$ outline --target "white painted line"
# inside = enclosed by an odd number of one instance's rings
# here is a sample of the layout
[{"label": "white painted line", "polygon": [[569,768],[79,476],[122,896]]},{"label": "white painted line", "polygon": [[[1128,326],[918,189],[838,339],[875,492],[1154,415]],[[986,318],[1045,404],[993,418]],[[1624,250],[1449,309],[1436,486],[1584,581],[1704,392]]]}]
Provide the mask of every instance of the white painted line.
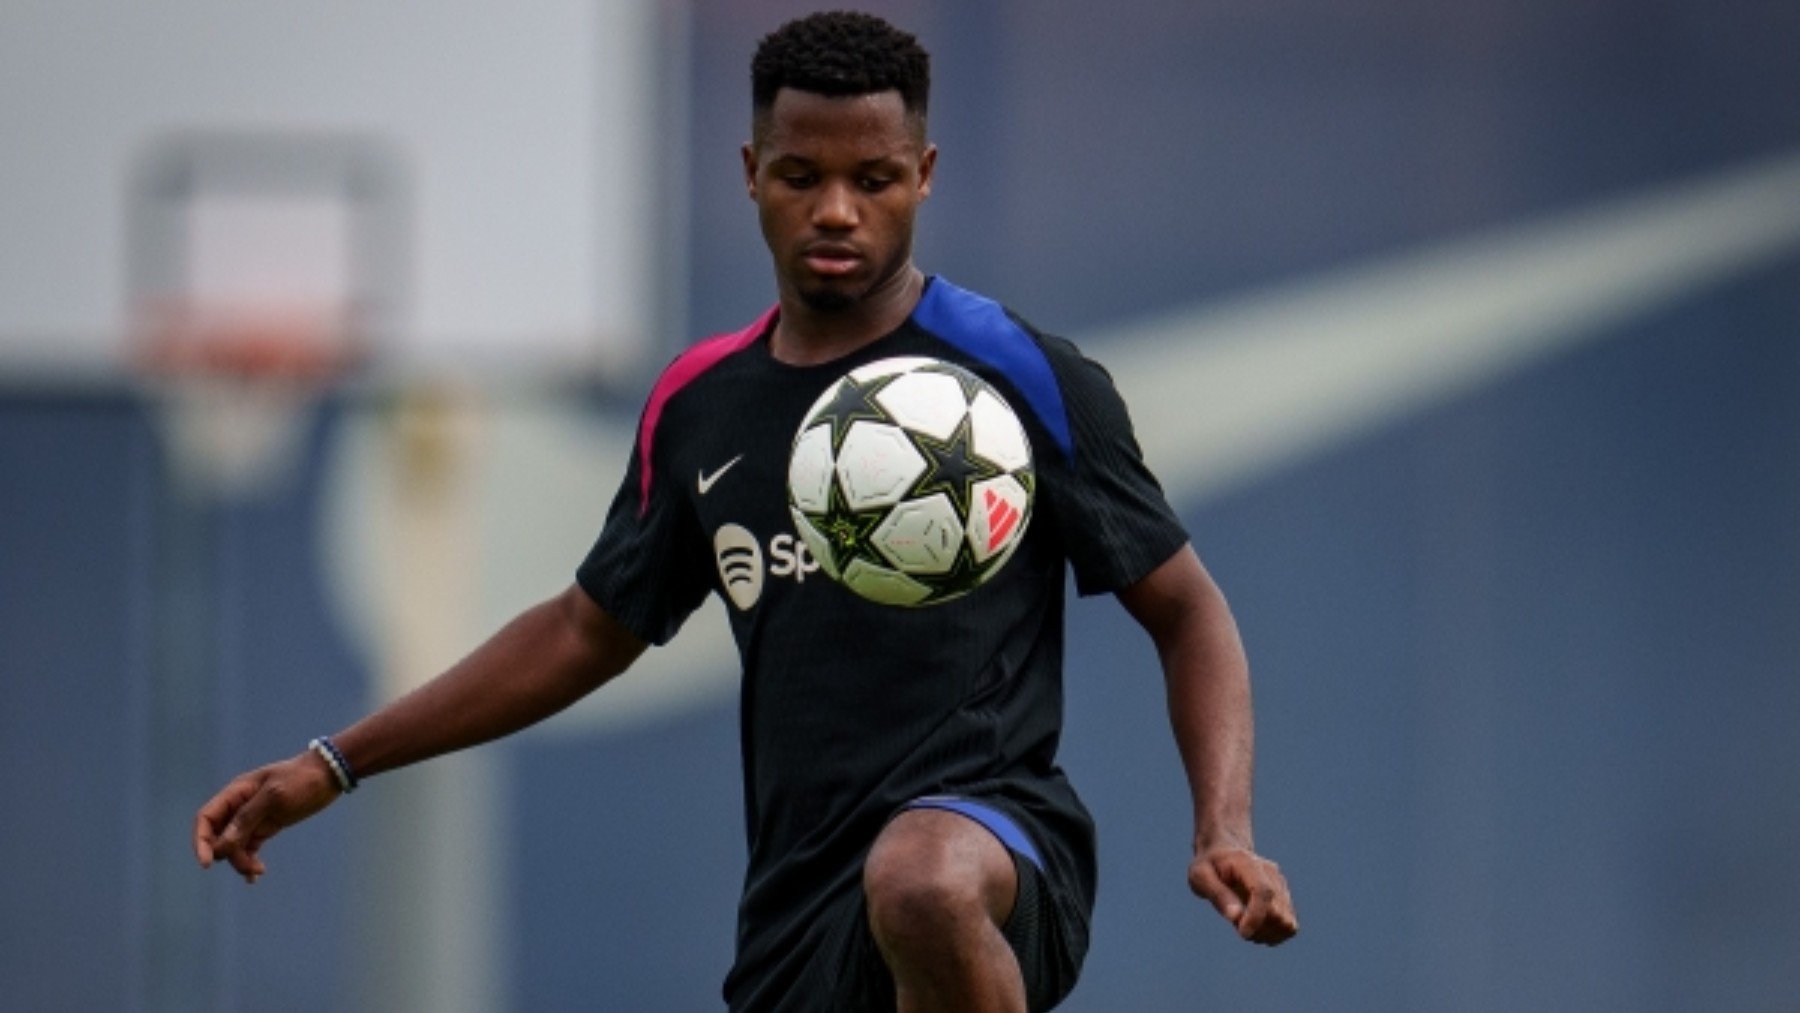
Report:
[{"label": "white painted line", "polygon": [[1147,457],[1173,497],[1189,501],[1246,484],[1304,456],[1484,384],[1569,347],[1598,339],[1623,322],[1646,315],[1800,246],[1800,156],[1792,155],[1598,207],[1302,281],[1120,330],[1092,342],[1128,400]]}]

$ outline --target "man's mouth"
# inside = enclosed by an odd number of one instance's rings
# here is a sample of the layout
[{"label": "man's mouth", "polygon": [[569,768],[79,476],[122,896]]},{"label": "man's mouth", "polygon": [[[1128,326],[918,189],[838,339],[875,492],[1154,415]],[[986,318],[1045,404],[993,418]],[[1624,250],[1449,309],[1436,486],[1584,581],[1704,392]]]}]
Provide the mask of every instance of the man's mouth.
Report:
[{"label": "man's mouth", "polygon": [[809,269],[817,275],[834,277],[850,274],[861,265],[863,258],[858,248],[848,244],[827,242],[811,244],[803,250],[803,260]]}]

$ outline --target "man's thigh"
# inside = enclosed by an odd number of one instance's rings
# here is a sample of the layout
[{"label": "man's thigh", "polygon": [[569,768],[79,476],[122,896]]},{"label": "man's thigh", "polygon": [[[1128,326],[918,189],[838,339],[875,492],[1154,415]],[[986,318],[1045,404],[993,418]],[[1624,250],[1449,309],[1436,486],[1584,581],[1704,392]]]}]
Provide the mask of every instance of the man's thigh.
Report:
[{"label": "man's thigh", "polygon": [[[914,829],[922,822],[908,818],[909,813],[930,814],[934,831],[959,835],[953,848],[990,849],[1000,862],[1011,865],[1010,902],[995,915],[1002,935],[1018,962],[1031,1010],[1049,1010],[1072,989],[1084,953],[1076,952],[1086,934],[1069,930],[1075,916],[1066,893],[1048,878],[1036,843],[1019,818],[984,800],[959,796],[927,796],[903,807],[882,835]],[[815,966],[832,969],[839,1008],[891,1011],[895,1008],[894,981],[870,927],[867,897],[860,889],[845,897],[828,915],[838,922],[830,934],[829,950]],[[871,855],[883,845],[879,836]],[[940,814],[955,814],[947,821]]]}]

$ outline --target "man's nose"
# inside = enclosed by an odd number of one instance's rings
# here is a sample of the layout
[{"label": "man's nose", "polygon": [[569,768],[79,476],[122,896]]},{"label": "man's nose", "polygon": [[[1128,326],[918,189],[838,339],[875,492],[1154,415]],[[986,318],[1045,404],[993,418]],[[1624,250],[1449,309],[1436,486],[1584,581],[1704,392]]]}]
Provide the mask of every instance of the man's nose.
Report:
[{"label": "man's nose", "polygon": [[859,219],[856,198],[847,184],[834,182],[822,185],[813,213],[813,224],[818,228],[839,231],[854,229]]}]

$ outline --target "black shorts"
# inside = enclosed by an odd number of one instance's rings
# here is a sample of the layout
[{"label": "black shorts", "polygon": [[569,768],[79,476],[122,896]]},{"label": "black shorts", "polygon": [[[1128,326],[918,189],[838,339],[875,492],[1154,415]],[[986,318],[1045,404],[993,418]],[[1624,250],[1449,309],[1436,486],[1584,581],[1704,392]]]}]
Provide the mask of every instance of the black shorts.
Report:
[{"label": "black shorts", "polygon": [[[905,808],[941,808],[962,813],[990,830],[1005,845],[1014,862],[1018,884],[1015,904],[1001,931],[1023,971],[1029,1010],[1049,1010],[1062,1001],[1074,986],[1087,946],[1086,919],[1075,910],[1073,898],[1050,881],[1040,865],[1036,850],[1015,819],[986,802],[957,797],[932,797],[918,800]],[[818,1004],[820,1009],[892,1012],[896,1006],[895,985],[870,929],[865,896],[858,888],[825,917],[837,921],[827,946],[835,951],[814,966],[834,969],[833,982],[817,984],[833,997]]]}]

